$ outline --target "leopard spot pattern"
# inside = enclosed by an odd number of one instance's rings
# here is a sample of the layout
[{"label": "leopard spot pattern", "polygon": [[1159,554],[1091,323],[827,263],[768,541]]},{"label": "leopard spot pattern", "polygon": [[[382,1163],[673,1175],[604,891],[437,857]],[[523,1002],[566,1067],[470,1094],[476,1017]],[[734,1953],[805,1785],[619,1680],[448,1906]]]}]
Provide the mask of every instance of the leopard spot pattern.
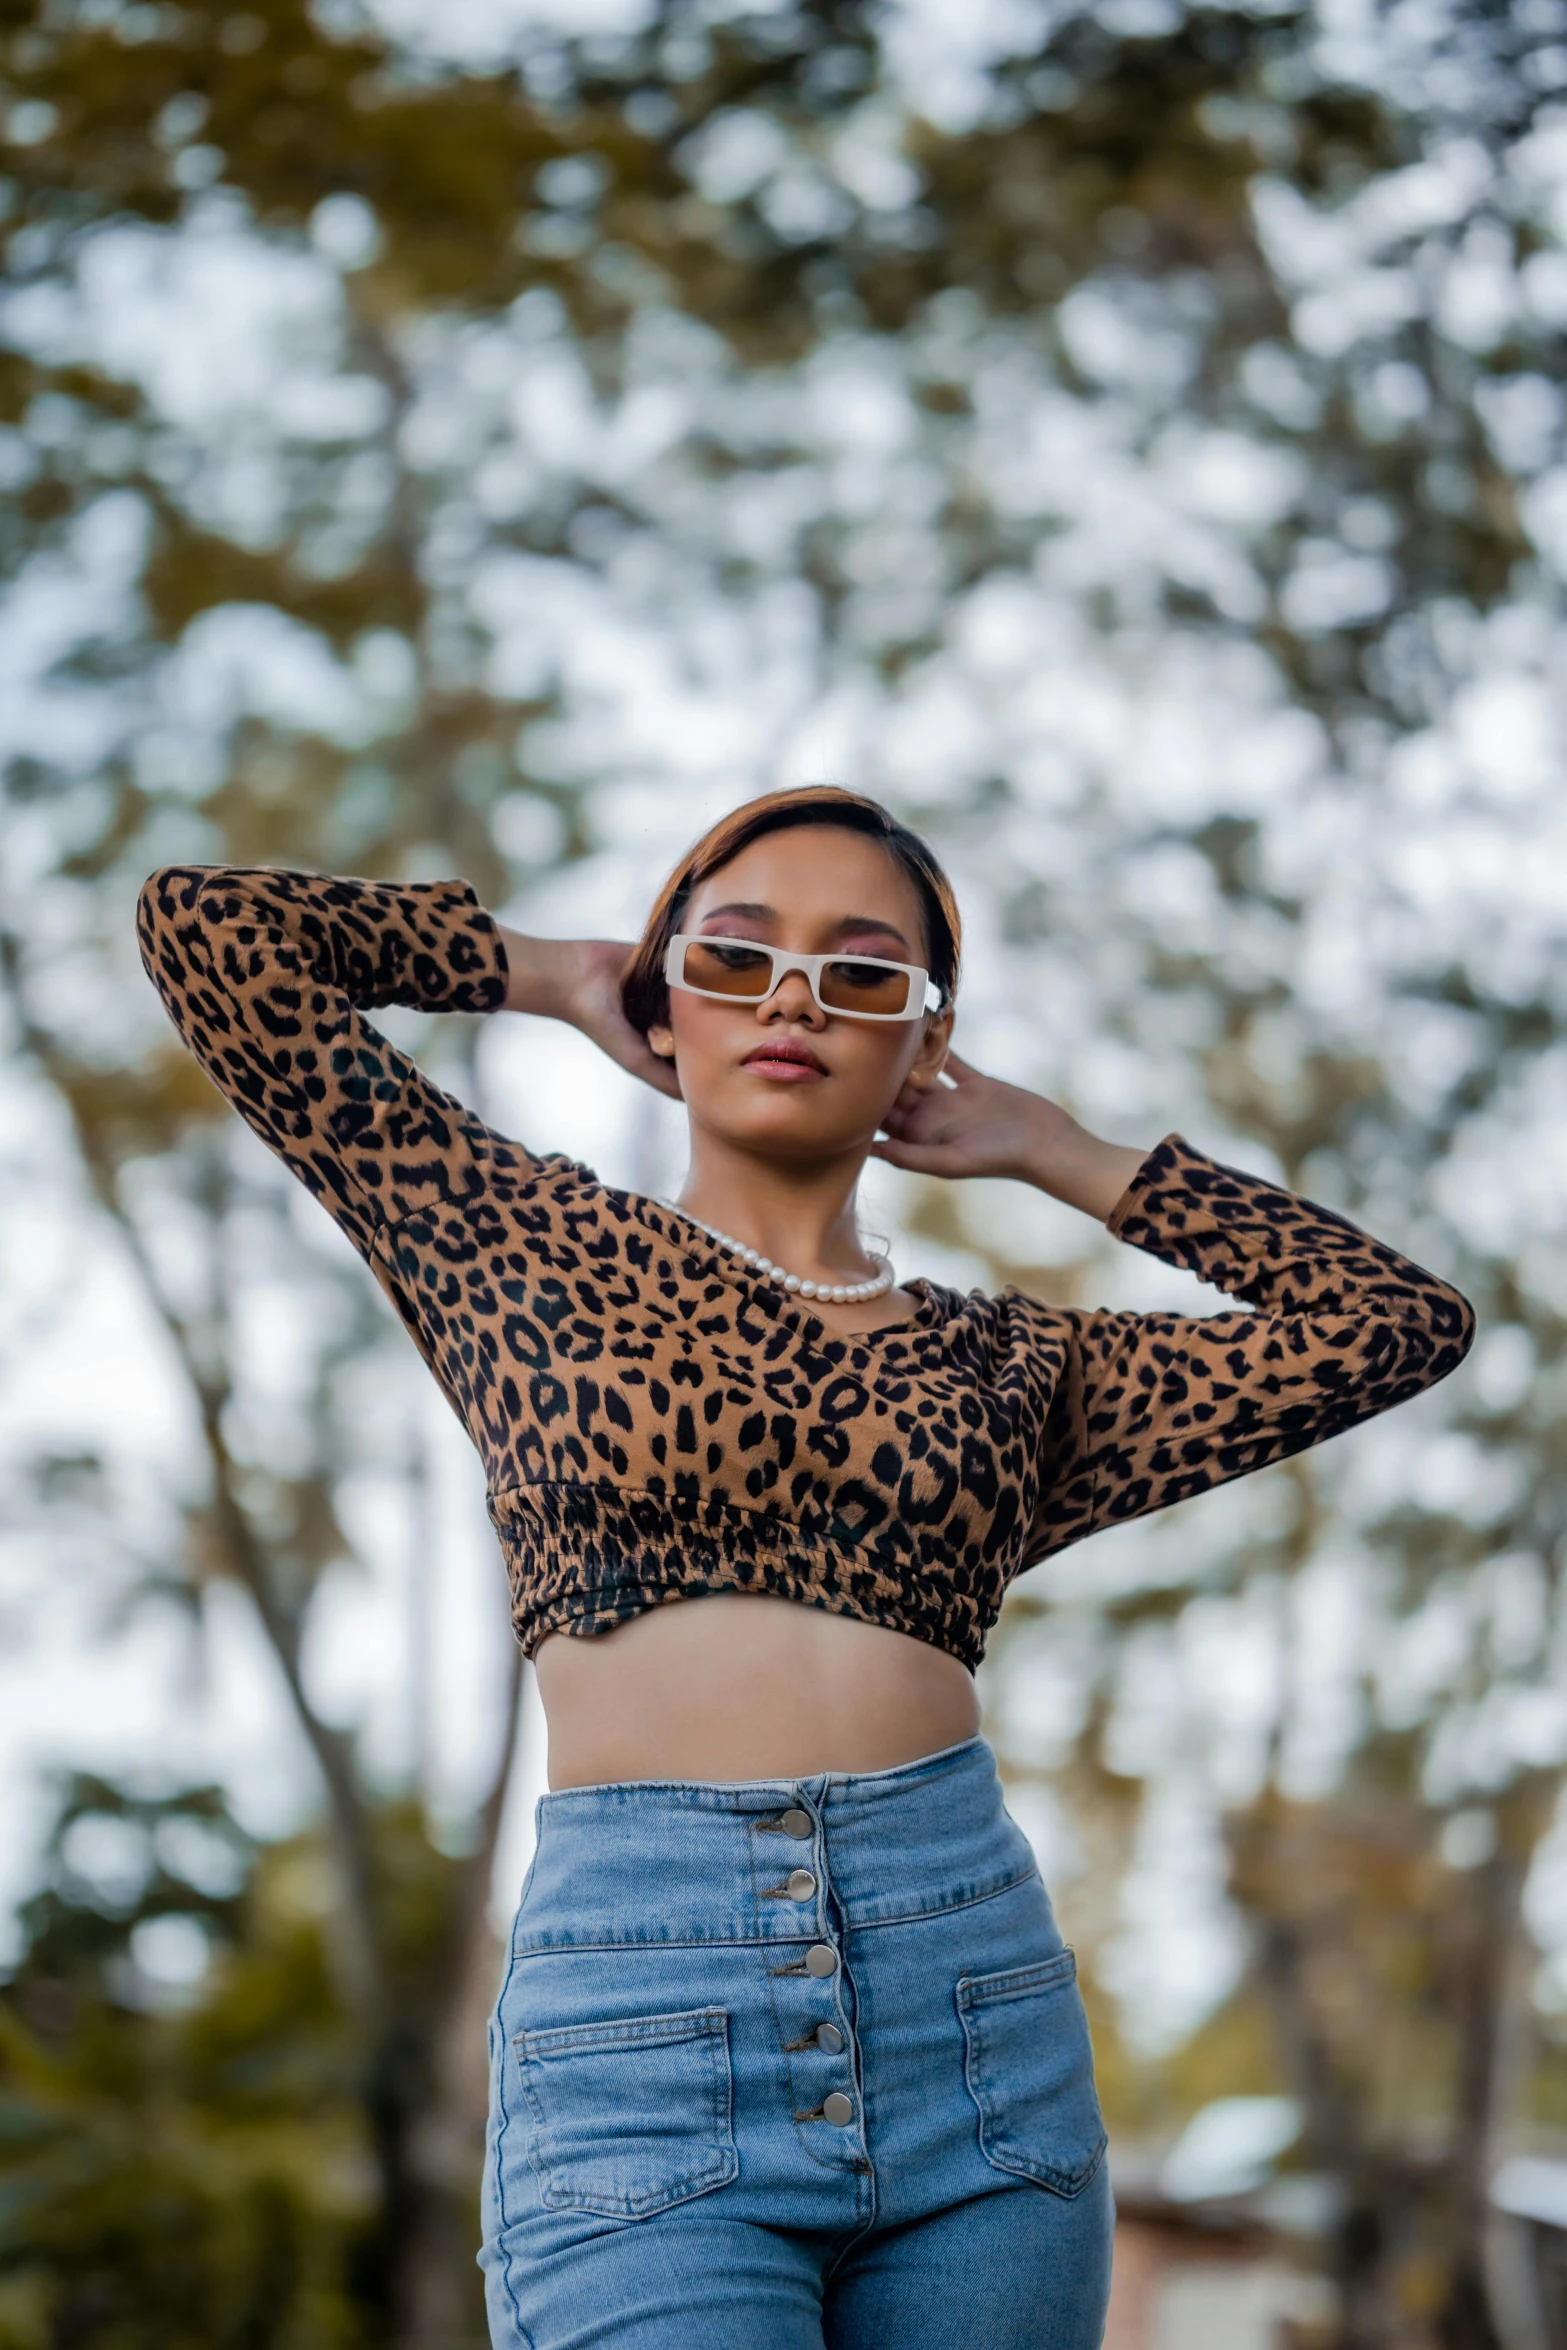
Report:
[{"label": "leopard spot pattern", "polygon": [[363,1016],[383,1003],[486,1013],[505,999],[504,948],[467,883],[388,884],[259,868],[169,867],[150,878],[138,907],[143,959],[182,1037],[240,1115],[332,1214],[368,1261],[479,1451],[525,1649],[555,1630],[588,1637],[669,1601],[720,1590],[766,1593],[899,1629],[975,1664],[1015,1573],[1096,1530],[1156,1511],[1315,1444],[1418,1393],[1454,1369],[1473,1337],[1473,1312],[1453,1287],[1329,1211],[1168,1137],[1147,1157],[1110,1223],[1117,1236],[1226,1290],[1248,1309],[1204,1316],[1056,1309],[1010,1288],[993,1297],[912,1281],[913,1318],[893,1329],[847,1336],[723,1256],[678,1211],[611,1187],[561,1155],[530,1152],[438,1087]]}]

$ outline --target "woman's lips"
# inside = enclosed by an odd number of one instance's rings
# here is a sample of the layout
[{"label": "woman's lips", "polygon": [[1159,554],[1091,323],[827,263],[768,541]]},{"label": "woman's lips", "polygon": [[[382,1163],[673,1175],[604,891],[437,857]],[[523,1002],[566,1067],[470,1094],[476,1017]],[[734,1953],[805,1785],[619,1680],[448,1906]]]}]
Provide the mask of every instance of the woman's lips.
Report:
[{"label": "woman's lips", "polygon": [[795,1083],[820,1080],[829,1073],[810,1047],[783,1040],[774,1040],[755,1048],[741,1064],[770,1079],[786,1083]]}]

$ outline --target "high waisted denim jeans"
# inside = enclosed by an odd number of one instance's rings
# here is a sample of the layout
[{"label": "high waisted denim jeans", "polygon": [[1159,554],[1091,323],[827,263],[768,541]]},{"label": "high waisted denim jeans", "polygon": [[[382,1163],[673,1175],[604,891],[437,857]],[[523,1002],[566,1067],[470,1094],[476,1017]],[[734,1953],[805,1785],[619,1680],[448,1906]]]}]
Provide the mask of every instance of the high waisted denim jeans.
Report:
[{"label": "high waisted denim jeans", "polygon": [[509,2350],[1097,2350],[1108,2288],[1112,2211],[1086,2023],[1073,1969],[1027,1843],[1004,1809],[991,1750],[979,1738],[893,1771],[753,1783],[633,1782],[547,1794],[491,2035],[491,2100],[483,2247],[493,2344]]}]

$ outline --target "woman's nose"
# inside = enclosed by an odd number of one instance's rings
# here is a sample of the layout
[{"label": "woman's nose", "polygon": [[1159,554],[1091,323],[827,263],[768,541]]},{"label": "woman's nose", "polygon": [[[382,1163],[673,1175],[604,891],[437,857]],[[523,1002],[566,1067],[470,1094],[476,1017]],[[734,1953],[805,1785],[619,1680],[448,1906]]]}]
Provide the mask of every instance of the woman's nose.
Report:
[{"label": "woman's nose", "polygon": [[760,1015],[767,1019],[808,1020],[819,1025],[825,1017],[816,1002],[804,972],[795,971],[784,973],[770,996],[760,1008]]}]

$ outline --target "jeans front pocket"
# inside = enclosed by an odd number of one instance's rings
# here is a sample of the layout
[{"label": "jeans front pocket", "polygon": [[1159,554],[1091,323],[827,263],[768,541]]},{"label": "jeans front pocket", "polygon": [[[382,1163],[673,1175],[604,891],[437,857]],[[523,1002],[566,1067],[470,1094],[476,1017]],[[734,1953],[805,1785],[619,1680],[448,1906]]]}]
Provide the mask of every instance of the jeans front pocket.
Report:
[{"label": "jeans front pocket", "polygon": [[1096,2174],[1107,2143],[1094,2083],[1091,2046],[1072,1951],[1066,1948],[1042,1963],[959,1980],[956,1997],[965,2037],[965,2079],[979,2114],[980,2149],[995,2168],[1028,2177],[1065,2197],[1076,2196]]},{"label": "jeans front pocket", "polygon": [[730,2182],[739,2170],[732,2132],[728,2016],[721,2008],[667,2015],[521,2031],[515,2037],[522,2087],[533,2120],[528,2152],[545,2206],[638,2220]]}]

